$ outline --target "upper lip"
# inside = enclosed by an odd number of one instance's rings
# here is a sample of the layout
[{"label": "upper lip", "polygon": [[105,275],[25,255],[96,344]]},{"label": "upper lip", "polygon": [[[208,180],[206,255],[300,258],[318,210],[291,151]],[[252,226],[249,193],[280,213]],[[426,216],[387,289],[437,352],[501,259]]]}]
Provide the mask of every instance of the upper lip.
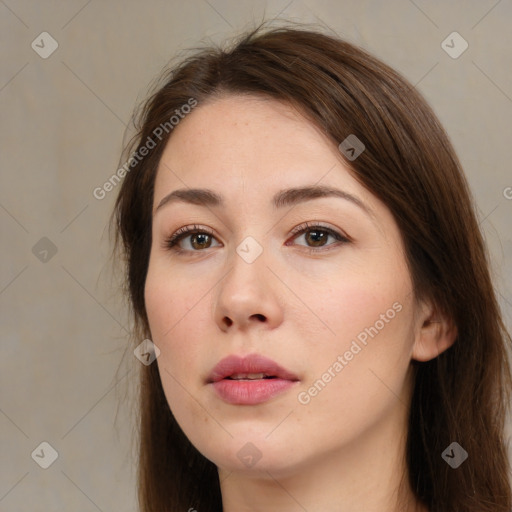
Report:
[{"label": "upper lip", "polygon": [[298,377],[281,366],[274,361],[268,358],[258,354],[251,354],[243,357],[231,355],[219,361],[210,374],[208,378],[208,383],[217,382],[228,377],[238,374],[255,374],[262,373],[266,375],[287,380],[297,381]]}]

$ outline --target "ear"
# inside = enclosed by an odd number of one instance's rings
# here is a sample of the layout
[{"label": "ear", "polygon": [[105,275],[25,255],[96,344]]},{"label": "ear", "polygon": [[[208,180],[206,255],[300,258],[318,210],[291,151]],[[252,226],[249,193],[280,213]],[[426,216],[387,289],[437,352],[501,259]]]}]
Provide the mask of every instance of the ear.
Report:
[{"label": "ear", "polygon": [[411,357],[418,361],[426,362],[435,358],[452,346],[457,337],[458,331],[452,320],[440,312],[430,304],[423,304],[420,308],[420,315],[418,319],[418,327],[416,330],[415,341]]}]

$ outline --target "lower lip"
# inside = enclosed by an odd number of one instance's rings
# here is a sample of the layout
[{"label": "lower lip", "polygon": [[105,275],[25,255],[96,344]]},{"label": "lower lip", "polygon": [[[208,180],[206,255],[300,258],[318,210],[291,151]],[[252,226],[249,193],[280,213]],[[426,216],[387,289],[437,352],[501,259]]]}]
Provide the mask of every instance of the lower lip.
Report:
[{"label": "lower lip", "polygon": [[273,379],[235,380],[225,379],[212,383],[215,390],[222,399],[230,404],[243,405],[254,405],[263,403],[291,388],[297,382],[283,379],[275,378]]}]

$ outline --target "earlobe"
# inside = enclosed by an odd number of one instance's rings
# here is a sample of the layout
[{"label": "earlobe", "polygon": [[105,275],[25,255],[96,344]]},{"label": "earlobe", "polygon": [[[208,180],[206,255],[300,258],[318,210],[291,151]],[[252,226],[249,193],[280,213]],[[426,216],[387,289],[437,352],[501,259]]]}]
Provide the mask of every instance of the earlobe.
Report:
[{"label": "earlobe", "polygon": [[458,332],[452,320],[444,315],[434,312],[432,312],[424,321],[417,334],[411,357],[415,360],[425,362],[434,359],[446,350],[451,347],[456,340]]}]

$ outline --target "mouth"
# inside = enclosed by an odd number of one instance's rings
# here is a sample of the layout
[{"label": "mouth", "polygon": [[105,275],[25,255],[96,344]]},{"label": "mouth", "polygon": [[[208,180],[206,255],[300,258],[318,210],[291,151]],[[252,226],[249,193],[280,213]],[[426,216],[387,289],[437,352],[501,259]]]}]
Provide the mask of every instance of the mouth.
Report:
[{"label": "mouth", "polygon": [[223,359],[215,366],[206,383],[212,386],[214,390],[221,399],[228,403],[238,405],[254,405],[266,402],[272,398],[288,390],[299,382],[298,377],[279,365],[274,361],[258,354],[252,354],[245,357],[241,357],[233,355]]}]

